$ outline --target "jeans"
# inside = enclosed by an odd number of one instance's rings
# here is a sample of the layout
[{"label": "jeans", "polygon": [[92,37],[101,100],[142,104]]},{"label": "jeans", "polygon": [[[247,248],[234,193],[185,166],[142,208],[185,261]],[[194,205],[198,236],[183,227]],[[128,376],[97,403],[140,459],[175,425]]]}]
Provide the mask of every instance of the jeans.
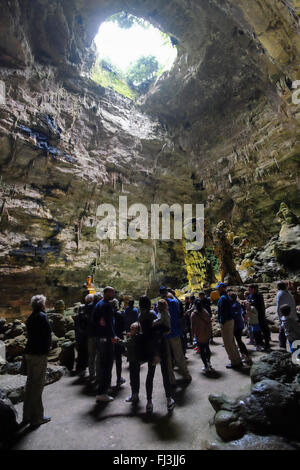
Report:
[{"label": "jeans", "polygon": [[235,338],[239,348],[242,355],[248,356],[249,354],[249,353],[246,346],[242,340],[242,336],[243,330],[235,330],[234,333]]},{"label": "jeans", "polygon": [[121,381],[120,380],[122,375],[122,351],[123,349],[121,345],[117,344],[116,343],[114,348],[114,352],[116,367],[117,383]]},{"label": "jeans", "polygon": [[[167,340],[163,339],[159,347],[160,363],[161,371],[166,398],[172,397],[172,387],[170,381],[168,363],[168,349]],[[136,362],[129,362],[130,382],[132,394],[138,394],[140,389],[140,363]],[[148,371],[146,381],[146,388],[147,400],[150,401],[152,400],[153,388],[153,384],[156,368],[152,361],[148,363]]]},{"label": "jeans", "polygon": [[283,326],[280,327],[279,336],[279,340],[280,348],[282,348],[286,349],[287,340],[286,337],[285,330]]},{"label": "jeans", "polygon": [[264,315],[259,315],[259,324],[261,331],[265,344],[265,348],[269,348],[270,347],[270,343],[271,335],[269,327],[266,319]]},{"label": "jeans", "polygon": [[47,355],[36,355],[26,354],[25,357],[26,361],[27,375],[23,408],[23,420],[33,425],[36,425],[40,423],[44,416],[44,410],[42,400],[42,395],[45,383],[45,379],[47,366]]},{"label": "jeans", "polygon": [[77,362],[77,368],[76,366],[77,371],[85,371],[88,365],[88,346],[87,337],[84,341],[84,339],[79,342],[76,343],[77,353],[78,351]]},{"label": "jeans", "polygon": [[264,346],[264,343],[262,333],[259,324],[255,324],[257,325],[251,325],[251,331],[252,331],[255,343],[258,346]]},{"label": "jeans", "polygon": [[106,394],[108,389],[111,386],[112,370],[114,355],[114,346],[110,339],[103,340],[102,338],[97,338],[96,340],[97,354],[97,358],[99,375],[98,380],[99,378],[99,384],[98,393],[99,395]]},{"label": "jeans", "polygon": [[200,355],[205,367],[207,367],[208,363],[210,362],[211,354],[209,343],[198,343],[198,346],[200,351]]}]

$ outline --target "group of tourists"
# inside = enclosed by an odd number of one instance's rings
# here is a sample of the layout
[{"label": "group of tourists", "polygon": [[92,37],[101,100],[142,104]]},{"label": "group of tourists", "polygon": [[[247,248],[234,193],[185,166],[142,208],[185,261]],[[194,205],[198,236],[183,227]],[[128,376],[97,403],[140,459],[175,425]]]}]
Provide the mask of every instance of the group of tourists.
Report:
[{"label": "group of tourists", "polygon": [[[112,371],[115,362],[117,380],[116,387],[120,388],[126,381],[122,376],[123,356],[126,356],[129,368],[131,394],[125,401],[135,406],[139,401],[141,364],[147,364],[147,373],[145,385],[147,398],[146,413],[153,413],[153,382],[157,367],[159,364],[166,401],[167,409],[170,413],[176,407],[174,398],[177,384],[174,373],[175,365],[182,377],[182,384],[188,386],[192,380],[188,367],[186,353],[188,347],[192,347],[201,357],[203,364],[203,373],[210,375],[214,371],[211,361],[211,346],[214,342],[213,338],[211,298],[202,291],[197,295],[187,295],[183,304],[178,298],[174,290],[161,286],[159,290],[159,300],[152,306],[151,300],[145,295],[140,297],[137,309],[133,298],[123,310],[113,287],[106,287],[102,293],[88,294],[85,298],[85,303],[79,310],[75,318],[75,336],[77,352],[77,372],[82,378],[89,371],[88,379],[91,385],[97,387],[96,403],[107,403],[113,401],[112,390]],[[259,351],[270,352],[271,335],[266,316],[264,299],[257,285],[250,285],[248,289],[239,294],[239,300],[235,293],[228,291],[225,283],[220,283],[215,288],[219,293],[217,312],[224,347],[229,359],[227,369],[237,369],[252,364],[249,351],[243,340],[243,333],[245,329],[249,340],[248,344],[253,345]],[[26,321],[28,337],[25,354],[28,375],[25,394],[23,420],[22,425],[39,426],[52,418],[44,416],[42,398],[47,362],[47,356],[51,347],[51,329],[46,312],[46,297],[39,295],[32,298],[32,313]],[[279,335],[280,347],[285,348],[287,339],[293,353],[293,342],[300,339],[300,331],[295,300],[284,282],[278,282],[277,310],[281,325]]]}]

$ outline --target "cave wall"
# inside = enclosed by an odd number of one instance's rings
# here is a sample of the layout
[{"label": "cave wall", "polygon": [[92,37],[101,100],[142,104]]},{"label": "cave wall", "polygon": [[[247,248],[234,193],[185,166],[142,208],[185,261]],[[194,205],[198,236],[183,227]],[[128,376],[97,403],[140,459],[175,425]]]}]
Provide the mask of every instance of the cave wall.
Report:
[{"label": "cave wall", "polygon": [[[100,243],[95,234],[95,215],[98,204],[104,202],[117,204],[119,195],[128,195],[129,202],[206,203],[206,219],[211,227],[224,217],[231,222],[237,235],[248,237],[253,244],[260,246],[279,230],[275,215],[282,199],[288,202],[293,210],[299,213],[299,110],[292,102],[291,82],[299,78],[299,4],[295,1],[148,0],[108,1],[102,0],[2,1],[0,25],[0,78],[5,81],[7,90],[6,107],[0,107],[0,154],[2,199],[0,230],[1,250],[0,267],[0,312],[27,311],[30,294],[43,291],[53,300],[62,295],[69,304],[78,298],[78,288],[93,268],[99,284],[113,283],[120,291],[131,291],[136,295],[145,292],[153,294],[161,281],[175,285],[185,282],[184,255],[181,244],[147,241]],[[145,18],[178,40],[178,59],[171,71],[164,74],[137,104],[95,84],[88,77],[95,56],[92,42],[102,21],[122,9]],[[20,125],[32,129],[31,135]]]}]

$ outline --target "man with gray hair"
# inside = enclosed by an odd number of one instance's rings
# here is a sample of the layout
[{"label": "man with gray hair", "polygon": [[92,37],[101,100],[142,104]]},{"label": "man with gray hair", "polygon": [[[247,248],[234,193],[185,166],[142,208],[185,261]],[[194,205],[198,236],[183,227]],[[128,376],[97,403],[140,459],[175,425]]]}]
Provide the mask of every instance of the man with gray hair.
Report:
[{"label": "man with gray hair", "polygon": [[51,328],[45,310],[46,298],[42,295],[37,295],[31,298],[32,313],[26,321],[27,335],[28,340],[25,349],[25,355],[27,374],[27,380],[25,390],[22,425],[30,424],[34,428],[50,421],[52,418],[44,416],[44,412],[42,400],[42,394],[44,389],[48,355],[51,347]]}]

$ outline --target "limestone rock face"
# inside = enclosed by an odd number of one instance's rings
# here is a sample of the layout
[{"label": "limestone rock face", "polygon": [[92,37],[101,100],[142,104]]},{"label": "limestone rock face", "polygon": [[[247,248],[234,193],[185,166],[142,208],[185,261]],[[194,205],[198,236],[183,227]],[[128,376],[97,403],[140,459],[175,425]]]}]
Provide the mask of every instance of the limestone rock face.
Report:
[{"label": "limestone rock face", "polygon": [[[1,169],[0,242],[0,312],[7,316],[28,314],[33,286],[48,297],[50,303],[62,297],[67,306],[80,299],[79,290],[86,276],[93,271],[98,285],[112,284],[121,292],[155,294],[161,282],[176,286],[187,282],[182,243],[150,240],[98,241],[96,209],[100,203],[111,203],[117,208],[120,195],[127,195],[129,204],[136,203],[205,203],[207,224],[212,228],[221,220],[231,221],[238,236],[249,239],[252,245],[262,247],[280,228],[275,216],[281,202],[285,201],[294,212],[299,213],[298,183],[299,179],[298,153],[299,109],[292,102],[292,81],[297,79],[300,47],[299,34],[299,10],[294,2],[229,0],[221,1],[175,0],[169,3],[158,0],[127,0],[126,11],[145,18],[171,35],[178,43],[178,58],[172,70],[161,77],[145,97],[136,104],[90,81],[89,73],[95,57],[92,42],[102,21],[125,7],[121,0],[51,1],[12,0],[2,5],[0,24],[0,79],[6,83],[6,105],[0,107],[0,165]],[[279,259],[286,258],[286,252],[279,252]]]}]

